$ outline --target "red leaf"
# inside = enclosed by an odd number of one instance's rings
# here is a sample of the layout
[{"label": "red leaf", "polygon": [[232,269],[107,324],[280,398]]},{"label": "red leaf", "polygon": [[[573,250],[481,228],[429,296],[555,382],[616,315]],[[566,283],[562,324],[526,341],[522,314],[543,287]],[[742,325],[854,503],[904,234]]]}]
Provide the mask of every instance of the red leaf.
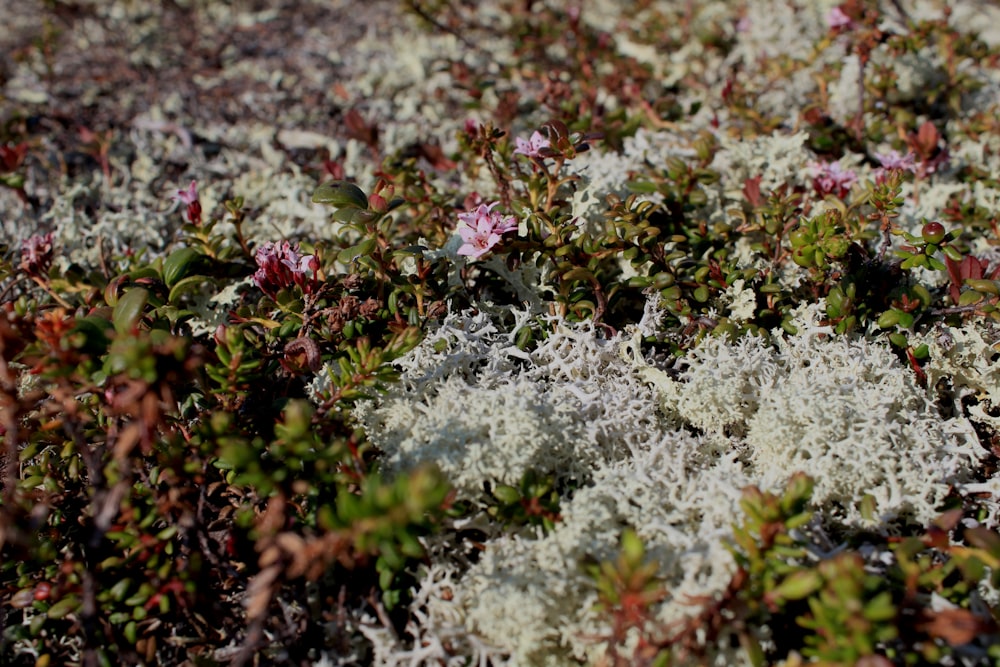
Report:
[{"label": "red leaf", "polygon": [[940,136],[934,124],[930,121],[925,121],[919,128],[915,135],[911,134],[908,142],[916,153],[920,156],[922,160],[927,160],[933,156],[937,148]]},{"label": "red leaf", "polygon": [[957,646],[971,642],[981,634],[989,633],[992,629],[992,624],[978,617],[968,610],[956,608],[943,610],[938,612],[925,612],[925,620],[918,624],[918,629],[932,637],[941,639],[953,646]]},{"label": "red leaf", "polygon": [[351,109],[344,115],[344,122],[348,136],[362,142],[374,150],[377,146],[379,132],[375,123],[368,124],[357,110]]},{"label": "red leaf", "polygon": [[742,191],[748,202],[755,207],[759,206],[762,202],[760,186],[762,178],[761,176],[756,176],[745,180],[744,186]]}]

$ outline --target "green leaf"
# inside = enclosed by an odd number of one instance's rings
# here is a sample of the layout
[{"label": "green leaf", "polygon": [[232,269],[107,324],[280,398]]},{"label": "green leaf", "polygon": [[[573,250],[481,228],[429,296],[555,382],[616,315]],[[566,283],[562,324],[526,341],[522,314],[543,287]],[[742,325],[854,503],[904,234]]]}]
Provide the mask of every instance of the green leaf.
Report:
[{"label": "green leaf", "polygon": [[0,183],[8,187],[15,189],[19,189],[23,188],[25,181],[24,175],[16,173],[0,174]]},{"label": "green leaf", "polygon": [[993,560],[986,564],[995,569],[1000,562],[1000,535],[983,527],[967,528],[964,533],[964,537],[969,544],[991,556]]},{"label": "green leaf", "polygon": [[126,625],[124,629],[123,633],[126,639],[130,644],[135,645],[137,638],[137,625],[135,621],[129,621]]},{"label": "green leaf", "polygon": [[956,262],[961,262],[963,259],[963,255],[956,249],[952,245],[947,245],[942,249],[946,256]]},{"label": "green leaf", "polygon": [[175,251],[164,261],[162,273],[162,278],[167,287],[173,287],[179,280],[187,275],[192,264],[201,257],[201,253],[194,249],[186,246]]},{"label": "green leaf", "polygon": [[517,489],[508,485],[499,485],[493,490],[492,494],[496,499],[505,504],[510,505],[518,502],[521,497]]},{"label": "green leaf", "polygon": [[1000,295],[1000,290],[996,281],[983,279],[966,279],[965,284],[971,288],[981,293],[983,292],[995,295]]},{"label": "green leaf", "polygon": [[408,256],[422,256],[427,250],[426,246],[418,245],[411,245],[393,251],[393,256],[403,257]]},{"label": "green leaf", "polygon": [[657,185],[651,182],[639,181],[631,181],[627,183],[627,187],[630,192],[645,194],[649,194],[657,192]]},{"label": "green leaf", "polygon": [[642,562],[645,552],[645,546],[633,529],[629,528],[622,533],[621,540],[621,546],[622,554],[629,563],[637,566]]},{"label": "green leaf", "polygon": [[983,295],[977,291],[969,290],[962,293],[960,296],[958,306],[966,306],[976,304],[983,300]]},{"label": "green leaf", "polygon": [[46,616],[51,619],[59,619],[64,617],[77,609],[80,605],[80,600],[74,595],[70,595],[60,600],[51,606],[46,612]]},{"label": "green leaf", "polygon": [[653,287],[658,290],[662,290],[675,284],[675,278],[672,273],[665,272],[661,272],[653,276]]},{"label": "green leaf", "polygon": [[113,311],[112,320],[116,332],[125,333],[131,330],[138,322],[149,299],[149,292],[144,288],[134,287],[126,292],[118,301]]},{"label": "green leaf", "polygon": [[377,244],[377,239],[371,238],[361,242],[357,245],[346,248],[339,252],[337,260],[345,264],[350,263],[360,256],[366,256],[370,254]]},{"label": "green leaf", "polygon": [[203,275],[194,275],[183,278],[173,285],[168,295],[167,303],[175,303],[183,294],[196,291],[200,285],[211,278]]},{"label": "green leaf", "polygon": [[346,207],[337,210],[331,217],[335,220],[347,223],[359,223],[363,224],[375,220],[379,214],[367,210],[351,207]]},{"label": "green leaf", "polygon": [[934,257],[928,257],[927,262],[930,268],[934,270],[941,271],[946,271],[947,267],[944,263]]},{"label": "green leaf", "polygon": [[108,320],[96,315],[92,315],[76,319],[71,334],[71,343],[78,349],[86,353],[95,354],[103,354],[111,341],[106,332],[112,325]]},{"label": "green leaf", "polygon": [[584,267],[575,267],[562,274],[561,279],[564,281],[568,282],[580,280],[581,281],[591,281],[594,277],[592,272],[588,269]]},{"label": "green leaf", "polygon": [[312,197],[312,201],[316,203],[334,206],[338,208],[345,208],[368,209],[368,199],[363,190],[354,184],[346,181],[333,181],[322,184],[317,188]]},{"label": "green leaf", "polygon": [[896,609],[892,602],[891,592],[887,591],[883,591],[870,600],[865,606],[863,613],[864,617],[869,620],[878,622],[892,620],[896,615]]},{"label": "green leaf", "polygon": [[773,591],[774,596],[781,600],[800,600],[810,595],[820,588],[823,583],[823,579],[821,575],[818,571],[809,569],[795,572],[784,579],[780,585]]},{"label": "green leaf", "polygon": [[131,579],[126,577],[117,582],[110,590],[111,597],[116,601],[122,601],[125,597],[132,583]]},{"label": "green leaf", "polygon": [[911,289],[912,296],[916,296],[924,307],[929,306],[933,300],[928,289],[924,286],[918,283],[913,285]]}]

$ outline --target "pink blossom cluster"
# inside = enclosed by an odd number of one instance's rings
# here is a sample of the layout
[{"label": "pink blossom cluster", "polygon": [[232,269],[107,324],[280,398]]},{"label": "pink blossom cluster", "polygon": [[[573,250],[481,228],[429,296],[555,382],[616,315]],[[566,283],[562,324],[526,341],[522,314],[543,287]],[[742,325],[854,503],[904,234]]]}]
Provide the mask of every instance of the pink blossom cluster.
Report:
[{"label": "pink blossom cluster", "polygon": [[875,156],[879,161],[882,168],[887,170],[896,169],[909,171],[912,173],[916,171],[915,156],[911,151],[905,155],[901,155],[897,150],[890,150],[887,154],[876,153]]},{"label": "pink blossom cluster", "polygon": [[273,297],[279,290],[297,285],[306,293],[312,292],[316,282],[316,273],[320,267],[315,255],[300,255],[298,244],[293,245],[286,241],[278,243],[268,242],[259,247],[254,256],[259,268],[252,277],[253,282],[264,292]]},{"label": "pink blossom cluster", "polygon": [[482,203],[474,210],[470,212],[459,214],[460,225],[458,231],[464,243],[457,251],[459,255],[468,256],[475,258],[481,257],[500,241],[502,234],[517,230],[518,224],[514,216],[503,216],[498,212],[491,210],[500,203],[496,202],[488,205]]},{"label": "pink blossom cluster", "polygon": [[831,30],[840,31],[850,30],[856,27],[857,23],[842,10],[841,6],[836,6],[829,11],[825,17],[828,26]]},{"label": "pink blossom cluster", "polygon": [[533,158],[542,158],[540,151],[550,147],[550,141],[538,131],[534,131],[528,141],[519,137],[515,138],[516,147],[513,154],[521,154]]},{"label": "pink blossom cluster", "polygon": [[908,171],[916,174],[917,168],[915,156],[911,151],[902,156],[897,150],[890,150],[887,154],[876,153],[875,158],[879,160],[881,167],[875,171],[875,180],[880,183],[884,181],[888,172],[895,170],[904,171]]},{"label": "pink blossom cluster", "polygon": [[186,205],[186,218],[189,223],[197,226],[201,224],[202,220],[202,210],[197,189],[196,181],[192,181],[187,188],[178,190],[173,200],[178,200]]},{"label": "pink blossom cluster", "polygon": [[832,195],[841,198],[846,197],[854,183],[858,180],[855,172],[841,167],[839,163],[827,163],[811,163],[810,167],[813,175],[813,188],[817,195],[821,197]]}]

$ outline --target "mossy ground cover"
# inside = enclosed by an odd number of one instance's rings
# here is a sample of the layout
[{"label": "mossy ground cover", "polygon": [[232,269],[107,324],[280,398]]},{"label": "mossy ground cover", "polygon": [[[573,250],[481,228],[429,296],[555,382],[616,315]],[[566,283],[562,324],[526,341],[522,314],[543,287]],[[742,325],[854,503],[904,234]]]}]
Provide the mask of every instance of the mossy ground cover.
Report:
[{"label": "mossy ground cover", "polygon": [[999,314],[1000,310],[1000,9],[977,0],[672,2],[379,1],[371,2],[0,2],[8,29],[0,37],[0,663],[17,665],[214,664],[378,665],[996,664],[1000,658]]}]

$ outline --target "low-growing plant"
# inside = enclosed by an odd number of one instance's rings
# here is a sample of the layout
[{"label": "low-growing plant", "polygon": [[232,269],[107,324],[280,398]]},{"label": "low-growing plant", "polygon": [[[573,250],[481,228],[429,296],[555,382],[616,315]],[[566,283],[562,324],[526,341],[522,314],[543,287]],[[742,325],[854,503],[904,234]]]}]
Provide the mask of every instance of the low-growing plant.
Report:
[{"label": "low-growing plant", "polygon": [[[969,596],[996,563],[1000,535],[983,527],[964,530],[964,545],[951,542],[962,511],[946,512],[923,536],[860,544],[831,554],[817,555],[817,525],[808,506],[812,480],[802,475],[793,477],[781,497],[752,487],[744,490],[742,505],[744,520],[734,526],[731,548],[736,567],[726,591],[715,600],[690,600],[695,613],[678,628],[655,624],[656,604],[669,593],[656,579],[657,565],[645,560],[643,544],[630,529],[623,534],[621,555],[615,560],[585,566],[598,589],[601,609],[613,617],[615,631],[608,641],[608,664],[672,665],[707,660],[731,632],[754,664],[804,664],[805,660],[829,665],[878,664],[928,664],[982,654],[996,658],[1000,629],[995,608],[969,608]],[[630,629],[639,632],[630,654],[621,653]],[[934,610],[927,604],[934,595],[948,601],[946,607]],[[766,640],[756,633],[764,625],[772,630]],[[885,555],[877,559],[861,554],[865,551]]]}]

